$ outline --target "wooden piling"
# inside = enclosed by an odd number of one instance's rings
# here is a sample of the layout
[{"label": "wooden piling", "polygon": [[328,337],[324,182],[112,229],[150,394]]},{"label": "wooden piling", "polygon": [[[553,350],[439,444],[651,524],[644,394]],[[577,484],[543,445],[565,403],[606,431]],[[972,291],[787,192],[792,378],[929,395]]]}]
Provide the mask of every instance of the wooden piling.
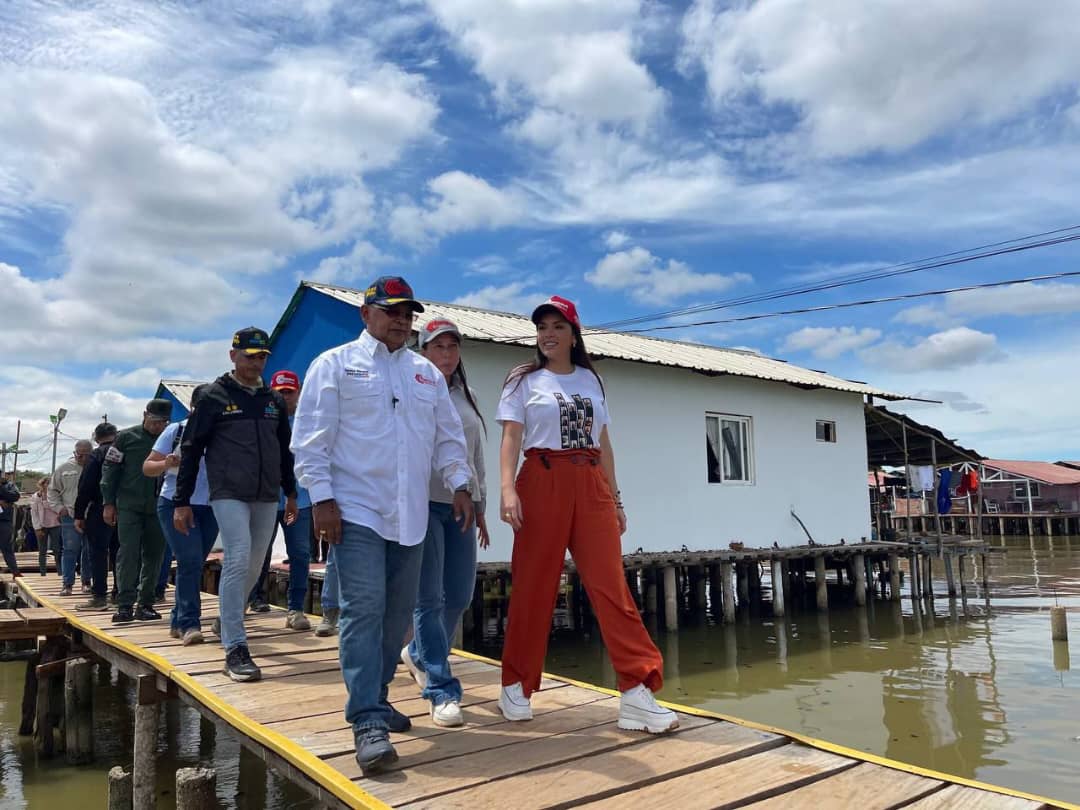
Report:
[{"label": "wooden piling", "polygon": [[816,555],[814,559],[816,602],[817,610],[824,612],[829,610],[828,596],[826,566],[824,555]]},{"label": "wooden piling", "polygon": [[856,554],[854,560],[855,602],[857,606],[865,606],[867,601],[867,590],[866,571],[864,555],[860,554]]},{"label": "wooden piling", "polygon": [[943,555],[943,561],[946,578],[948,594],[949,598],[955,598],[957,594],[955,578],[953,569],[952,554],[947,552]]},{"label": "wooden piling", "polygon": [[65,729],[67,761],[71,764],[85,764],[94,760],[93,695],[92,662],[82,658],[68,661],[66,665],[64,686],[65,706]]},{"label": "wooden piling", "polygon": [[989,599],[988,556],[984,553],[980,555],[980,567],[983,591],[983,597]]},{"label": "wooden piling", "polygon": [[901,580],[899,562],[899,555],[891,552],[888,556],[889,580],[890,598],[894,601],[899,601],[901,598]]},{"label": "wooden piling", "polygon": [[721,562],[722,594],[722,609],[723,623],[728,624],[733,623],[735,619],[735,606],[734,589],[732,571],[733,565],[731,561],[726,560]]},{"label": "wooden piling", "polygon": [[668,632],[678,632],[678,598],[675,567],[666,565],[663,570],[663,578],[665,617],[666,628]]},{"label": "wooden piling", "polygon": [[156,675],[142,675],[137,678],[135,716],[135,729],[132,780],[132,796],[133,806],[142,810],[155,807],[156,801],[156,746],[158,734],[158,721],[160,696],[156,688]]},{"label": "wooden piling", "polygon": [[735,566],[735,572],[737,587],[737,592],[738,606],[742,609],[747,609],[749,602],[750,585],[749,581],[750,577],[749,566],[747,563],[742,563]]},{"label": "wooden piling", "polygon": [[918,601],[920,597],[919,588],[919,570],[918,558],[916,554],[912,553],[908,555],[909,569],[909,580],[910,596],[913,601]]},{"label": "wooden piling", "polygon": [[924,598],[930,601],[934,600],[932,555],[928,553],[924,555],[924,575],[922,581],[922,589]]},{"label": "wooden piling", "polygon": [[784,572],[782,561],[778,559],[771,560],[772,576],[772,600],[773,614],[776,618],[785,616],[784,599]]},{"label": "wooden piling", "polygon": [[960,589],[962,598],[966,600],[967,596],[966,576],[965,565],[966,555],[960,554],[958,557],[958,569]]},{"label": "wooden piling", "polygon": [[212,768],[179,768],[176,773],[176,810],[202,810],[217,805],[216,786],[216,772]]},{"label": "wooden piling", "polygon": [[645,609],[647,614],[655,616],[658,611],[658,596],[657,591],[658,587],[657,578],[657,570],[655,566],[649,566],[646,570],[646,588]]},{"label": "wooden piling", "polygon": [[1053,641],[1060,642],[1068,642],[1068,634],[1066,609],[1061,606],[1056,606],[1051,608],[1050,612],[1051,620],[1051,636]]},{"label": "wooden piling", "polygon": [[707,606],[707,596],[706,594],[707,582],[706,570],[704,565],[698,565],[691,569],[691,594],[693,601],[693,608],[703,616]]},{"label": "wooden piling", "polygon": [[[132,773],[117,765],[108,772],[108,791],[107,804],[108,810],[133,810],[133,786]],[[208,807],[213,807],[211,803]]]}]

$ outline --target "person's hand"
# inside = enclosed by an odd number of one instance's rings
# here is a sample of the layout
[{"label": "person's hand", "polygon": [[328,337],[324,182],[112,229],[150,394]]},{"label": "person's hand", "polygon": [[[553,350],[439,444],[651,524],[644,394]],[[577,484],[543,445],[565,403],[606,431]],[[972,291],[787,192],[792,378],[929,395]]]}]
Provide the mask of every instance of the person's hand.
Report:
[{"label": "person's hand", "polygon": [[284,521],[286,526],[290,526],[294,524],[298,516],[297,498],[294,496],[286,498],[286,503],[284,511]]},{"label": "person's hand", "polygon": [[502,521],[508,523],[516,531],[520,530],[523,523],[523,510],[518,496],[515,489],[512,487],[503,491],[500,506],[500,514]]},{"label": "person's hand", "polygon": [[175,529],[186,536],[195,525],[193,512],[190,506],[178,506],[174,508],[173,519],[173,524]]},{"label": "person's hand", "polygon": [[468,491],[459,491],[454,494],[453,511],[455,520],[460,524],[462,531],[467,531],[472,527],[474,522],[475,512],[471,496]]},{"label": "person's hand", "polygon": [[476,522],[478,533],[478,541],[480,549],[487,549],[490,544],[490,538],[486,521],[486,517],[483,512],[478,509],[476,511]]},{"label": "person's hand", "polygon": [[627,527],[627,520],[625,512],[622,506],[617,506],[616,511],[620,534],[620,535],[625,534]]},{"label": "person's hand", "polygon": [[85,529],[85,520],[76,519],[74,522],[74,527],[78,533],[83,534]]},{"label": "person's hand", "polygon": [[112,504],[108,504],[103,507],[103,520],[109,527],[115,527],[117,523],[116,507]]},{"label": "person's hand", "polygon": [[171,453],[165,456],[164,461],[166,469],[179,468],[181,461],[181,457],[177,454]]},{"label": "person's hand", "polygon": [[63,507],[59,510],[58,515],[59,517],[64,518],[70,517],[70,511],[65,507]]},{"label": "person's hand", "polygon": [[342,534],[341,517],[336,500],[330,499],[313,505],[312,514],[316,536],[319,541],[335,545],[340,543]]}]

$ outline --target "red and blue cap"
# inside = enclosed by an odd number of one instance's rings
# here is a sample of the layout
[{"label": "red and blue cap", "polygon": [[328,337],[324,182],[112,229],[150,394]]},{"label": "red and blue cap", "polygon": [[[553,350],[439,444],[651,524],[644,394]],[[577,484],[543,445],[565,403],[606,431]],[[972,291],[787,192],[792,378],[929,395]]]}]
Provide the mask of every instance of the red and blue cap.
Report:
[{"label": "red and blue cap", "polygon": [[365,291],[363,304],[381,307],[388,307],[403,303],[409,303],[415,312],[424,312],[424,306],[415,299],[411,286],[401,276],[385,276],[377,278]]},{"label": "red and blue cap", "polygon": [[570,300],[557,296],[551,296],[548,300],[536,307],[533,312],[531,318],[534,324],[538,324],[541,317],[547,312],[555,311],[575,327],[581,330],[581,322],[575,304]]}]

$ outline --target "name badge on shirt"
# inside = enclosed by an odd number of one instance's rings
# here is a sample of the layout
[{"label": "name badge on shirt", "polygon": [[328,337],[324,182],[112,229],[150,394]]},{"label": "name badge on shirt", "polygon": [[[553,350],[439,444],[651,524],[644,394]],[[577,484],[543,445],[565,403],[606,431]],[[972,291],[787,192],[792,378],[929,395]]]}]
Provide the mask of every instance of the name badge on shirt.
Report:
[{"label": "name badge on shirt", "polygon": [[110,446],[107,450],[105,456],[106,461],[117,464],[122,462],[125,454],[114,446]]},{"label": "name badge on shirt", "polygon": [[368,370],[355,368],[345,367],[344,372],[347,377],[358,379],[365,379],[370,377],[370,373]]}]

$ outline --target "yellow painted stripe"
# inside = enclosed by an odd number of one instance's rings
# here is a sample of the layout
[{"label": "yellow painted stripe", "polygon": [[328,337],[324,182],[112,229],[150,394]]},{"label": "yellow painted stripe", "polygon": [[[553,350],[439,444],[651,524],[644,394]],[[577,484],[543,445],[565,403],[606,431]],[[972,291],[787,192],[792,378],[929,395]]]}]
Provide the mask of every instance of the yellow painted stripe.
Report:
[{"label": "yellow painted stripe", "polygon": [[197,700],[239,731],[281,757],[349,806],[369,810],[390,810],[390,806],[365,791],[337,770],[298,744],[281,734],[265,727],[221,699],[213,692],[163,657],[111,634],[83,620],[78,614],[70,612],[47,598],[40,595],[22,578],[19,585],[41,604],[49,606],[65,617],[72,626],[147,664],[177,684]]},{"label": "yellow painted stripe", "polygon": [[[808,746],[840,755],[925,777],[995,793],[1021,798],[1070,810],[1080,810],[1080,805],[945,773],[910,764],[851,748],[773,726],[660,699],[660,704],[675,711],[701,717],[725,721],[745,727],[787,737]],[[619,696],[619,691],[545,672],[543,676],[547,678],[612,696]],[[456,649],[452,653],[464,658],[502,666],[498,660]]]}]

